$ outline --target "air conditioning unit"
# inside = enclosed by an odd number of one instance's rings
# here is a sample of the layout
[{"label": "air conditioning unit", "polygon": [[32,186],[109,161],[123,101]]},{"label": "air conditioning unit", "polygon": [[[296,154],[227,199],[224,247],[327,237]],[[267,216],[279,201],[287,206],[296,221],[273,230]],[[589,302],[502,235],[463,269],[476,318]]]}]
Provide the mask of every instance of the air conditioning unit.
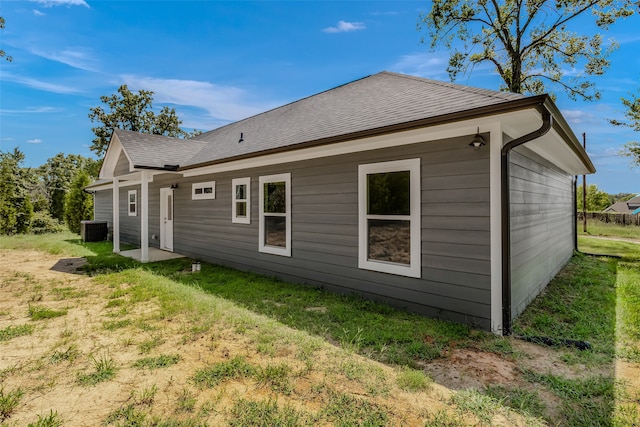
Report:
[{"label": "air conditioning unit", "polygon": [[81,221],[81,228],[80,232],[82,241],[85,242],[92,242],[105,241],[107,238],[108,230],[107,221],[84,220],[86,221]]}]

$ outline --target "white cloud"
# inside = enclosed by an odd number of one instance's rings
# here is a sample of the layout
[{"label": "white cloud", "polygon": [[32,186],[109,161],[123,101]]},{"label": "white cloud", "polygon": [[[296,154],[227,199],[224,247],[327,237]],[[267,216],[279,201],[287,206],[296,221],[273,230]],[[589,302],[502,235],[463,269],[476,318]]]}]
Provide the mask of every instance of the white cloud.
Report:
[{"label": "white cloud", "polygon": [[78,89],[73,87],[52,83],[47,82],[26,77],[19,76],[11,73],[3,73],[3,80],[12,82],[43,91],[57,93],[66,94],[77,93],[82,92]]},{"label": "white cloud", "polygon": [[577,125],[585,123],[592,123],[598,119],[594,114],[588,112],[583,110],[573,110],[567,109],[562,111],[563,116],[566,118],[569,123],[573,125]]},{"label": "white cloud", "polygon": [[43,16],[46,14],[36,9],[33,9],[33,14],[37,16]]},{"label": "white cloud", "polygon": [[69,48],[59,51],[44,51],[37,48],[30,48],[29,51],[33,54],[41,57],[50,60],[62,63],[71,67],[94,72],[99,70],[99,66],[98,61],[94,59],[88,49],[82,48]]},{"label": "white cloud", "polygon": [[[121,77],[131,90],[150,90],[154,92],[153,98],[155,103],[164,104],[172,104],[199,108],[205,110],[218,123],[222,121],[236,121],[254,115],[272,108],[279,104],[253,102],[249,99],[250,93],[240,88],[209,83],[191,80],[166,79],[125,75]],[[183,120],[187,123],[187,119],[181,116]]]},{"label": "white cloud", "polygon": [[30,139],[26,141],[27,143],[34,144],[39,144],[43,142],[43,140],[38,138],[34,138],[36,139]]},{"label": "white cloud", "polygon": [[58,112],[62,110],[52,107],[31,107],[33,108],[28,108],[21,110],[14,110],[0,109],[0,114],[34,114],[49,113]]},{"label": "white cloud", "polygon": [[83,6],[89,9],[89,6],[85,0],[30,0],[36,3],[41,4],[45,7],[64,6]]},{"label": "white cloud", "polygon": [[448,61],[448,54],[445,52],[432,52],[430,53],[419,53],[403,55],[397,62],[390,67],[391,71],[439,80],[448,80],[448,76],[446,72]]},{"label": "white cloud", "polygon": [[338,26],[325,28],[321,31],[328,33],[338,33],[355,31],[360,30],[364,30],[366,27],[364,23],[360,22],[349,22],[340,20],[337,25]]}]

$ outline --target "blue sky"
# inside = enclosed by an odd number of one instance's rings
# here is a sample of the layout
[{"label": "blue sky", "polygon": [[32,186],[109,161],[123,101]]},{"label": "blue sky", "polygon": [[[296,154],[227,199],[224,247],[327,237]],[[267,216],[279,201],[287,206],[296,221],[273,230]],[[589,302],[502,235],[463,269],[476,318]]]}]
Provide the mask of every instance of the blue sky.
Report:
[{"label": "blue sky", "polygon": [[[422,34],[416,29],[419,13],[429,11],[429,1],[228,1],[143,1],[39,0],[35,1],[2,1],[0,15],[6,19],[6,27],[0,34],[2,47],[15,60],[0,64],[0,150],[7,151],[17,146],[26,154],[25,166],[38,166],[58,153],[91,155],[92,124],[88,117],[89,108],[101,105],[99,96],[114,94],[122,83],[134,90],[154,90],[154,107],[174,107],[185,128],[208,130],[383,70],[448,81],[446,70],[448,53],[421,43]],[[623,143],[640,137],[637,133],[608,124],[607,119],[621,118],[624,110],[619,98],[640,89],[640,17],[636,15],[613,26],[606,36],[615,38],[621,47],[611,56],[612,66],[604,76],[593,79],[604,94],[599,102],[574,102],[558,91],[557,104],[579,137],[586,131],[588,151],[599,172],[586,179],[609,193],[627,192],[640,193],[640,168],[631,169],[629,160],[616,155]],[[456,82],[496,90],[500,84],[490,67],[479,67]],[[576,31],[592,31],[585,20]]]}]

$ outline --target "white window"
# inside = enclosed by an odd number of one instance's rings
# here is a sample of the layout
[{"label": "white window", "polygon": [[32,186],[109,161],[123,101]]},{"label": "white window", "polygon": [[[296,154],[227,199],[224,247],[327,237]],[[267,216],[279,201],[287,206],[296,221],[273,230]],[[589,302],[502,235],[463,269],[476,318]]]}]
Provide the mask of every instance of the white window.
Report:
[{"label": "white window", "polygon": [[259,251],[272,254],[287,256],[291,256],[291,200],[290,181],[291,175],[289,173],[283,174],[259,177]]},{"label": "white window", "polygon": [[128,216],[137,216],[137,190],[129,190],[128,193]]},{"label": "white window", "polygon": [[196,183],[192,184],[192,200],[215,199],[215,180],[210,182]]},{"label": "white window", "polygon": [[250,178],[239,178],[232,180],[232,222],[235,223],[250,224]]},{"label": "white window", "polygon": [[420,159],[404,160],[362,165],[358,167],[359,179],[359,268],[412,277],[421,277],[420,195]]}]

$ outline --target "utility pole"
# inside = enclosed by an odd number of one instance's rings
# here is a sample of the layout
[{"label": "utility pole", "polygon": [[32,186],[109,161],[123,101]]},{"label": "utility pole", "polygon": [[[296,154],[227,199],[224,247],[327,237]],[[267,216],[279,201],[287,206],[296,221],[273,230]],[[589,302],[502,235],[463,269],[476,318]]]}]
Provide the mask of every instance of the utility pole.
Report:
[{"label": "utility pole", "polygon": [[[586,206],[587,191],[586,182],[586,176],[587,175],[583,174],[583,207],[582,205],[583,213],[583,231],[586,235],[587,231],[587,227]],[[584,131],[582,135],[583,137],[583,147],[586,153],[586,134]]]}]

